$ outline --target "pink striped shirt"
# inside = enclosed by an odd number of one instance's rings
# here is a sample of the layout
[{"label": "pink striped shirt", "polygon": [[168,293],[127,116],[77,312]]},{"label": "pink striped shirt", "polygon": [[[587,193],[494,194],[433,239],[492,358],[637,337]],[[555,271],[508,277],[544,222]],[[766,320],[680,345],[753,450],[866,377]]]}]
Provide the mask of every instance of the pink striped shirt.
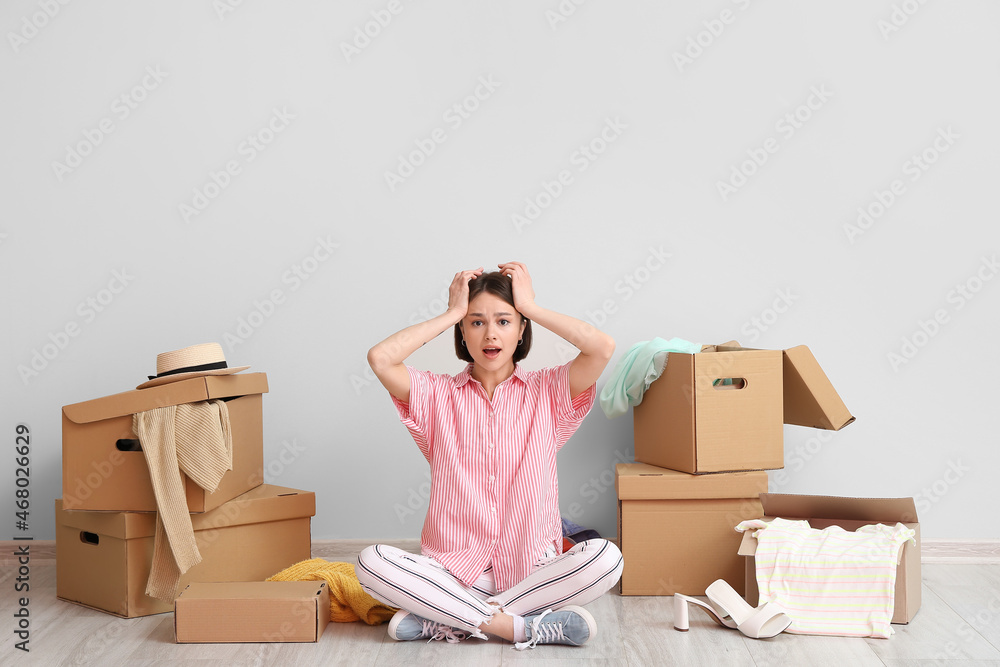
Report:
[{"label": "pink striped shirt", "polygon": [[502,592],[524,579],[547,549],[562,553],[562,536],[558,497],[556,453],[574,433],[595,402],[595,384],[571,401],[567,365],[528,372],[516,364],[512,375],[496,387],[491,403],[482,385],[470,376],[472,364],[456,376],[436,374],[407,367],[410,375],[410,399],[408,404],[392,398],[400,417],[431,467],[431,493],[421,538],[422,552],[436,559],[467,586],[492,564],[497,591]]}]

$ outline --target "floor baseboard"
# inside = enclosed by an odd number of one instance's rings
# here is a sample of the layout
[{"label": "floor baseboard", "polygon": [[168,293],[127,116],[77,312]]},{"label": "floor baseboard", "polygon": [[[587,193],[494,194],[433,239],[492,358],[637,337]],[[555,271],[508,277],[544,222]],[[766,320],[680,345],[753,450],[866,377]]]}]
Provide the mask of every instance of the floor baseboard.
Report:
[{"label": "floor baseboard", "polygon": [[[980,564],[1000,564],[1000,540],[971,540],[923,539],[921,547],[921,561],[927,563]],[[312,540],[312,556],[334,560],[352,558],[365,547],[376,542],[391,545],[413,553],[419,553],[419,539],[376,540],[364,539],[336,539],[332,540]],[[6,566],[18,563],[19,549],[27,548],[31,560],[54,560],[56,556],[55,540],[19,540],[14,541],[0,541],[0,564]]]},{"label": "floor baseboard", "polygon": [[958,540],[936,539],[922,539],[921,544],[921,561],[928,563],[985,564],[1000,564],[1000,540]]}]

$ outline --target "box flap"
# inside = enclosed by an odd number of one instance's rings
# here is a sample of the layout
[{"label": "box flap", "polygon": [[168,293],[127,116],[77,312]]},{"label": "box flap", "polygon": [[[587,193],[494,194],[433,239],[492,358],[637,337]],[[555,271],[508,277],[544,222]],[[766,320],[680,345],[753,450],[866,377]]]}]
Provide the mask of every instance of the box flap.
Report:
[{"label": "box flap", "polygon": [[[255,488],[220,506],[204,513],[190,514],[195,531],[303,517],[315,516],[315,494],[311,492],[265,484]],[[56,504],[59,523],[79,530],[121,539],[133,539],[152,536],[155,532],[155,512],[125,512],[82,510],[62,510],[61,500]]]},{"label": "box flap", "polygon": [[784,423],[836,431],[841,429],[855,420],[807,346],[801,345],[784,351],[783,360],[783,385]]},{"label": "box flap", "polygon": [[754,530],[749,530],[742,533],[742,540],[738,550],[738,555],[743,556],[751,556],[755,555],[756,549],[758,543],[756,538],[753,536]]},{"label": "box flap", "polygon": [[88,423],[168,406],[219,398],[266,393],[268,389],[266,373],[249,373],[224,376],[207,376],[189,379],[140,390],[134,390],[65,406],[62,411],[68,419],[75,423]]},{"label": "box flap", "polygon": [[760,497],[765,515],[791,519],[827,519],[859,521],[873,523],[916,523],[918,519],[913,498],[862,498],[762,493]]},{"label": "box flap", "polygon": [[767,473],[763,471],[706,474],[694,475],[640,463],[618,463],[616,467],[616,485],[619,499],[695,499],[718,498],[755,498],[767,489],[768,484]]}]

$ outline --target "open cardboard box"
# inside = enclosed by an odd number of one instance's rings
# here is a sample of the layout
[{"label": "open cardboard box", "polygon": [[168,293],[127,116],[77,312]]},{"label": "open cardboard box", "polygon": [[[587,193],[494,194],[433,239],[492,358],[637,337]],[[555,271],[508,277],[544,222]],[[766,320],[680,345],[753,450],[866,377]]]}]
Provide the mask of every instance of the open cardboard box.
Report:
[{"label": "open cardboard box", "polygon": [[[155,528],[155,512],[133,512],[70,511],[65,509],[61,499],[56,501],[56,591],[59,598],[128,618],[173,611],[173,602],[146,597],[145,589],[152,562]],[[262,485],[208,512],[191,515],[196,541],[203,560],[180,578],[180,589],[190,582],[261,581],[296,563],[310,558],[311,548],[310,520],[315,513],[315,493],[271,485]]]},{"label": "open cardboard box", "polygon": [[[807,520],[812,528],[822,529],[835,525],[851,532],[865,525],[880,523],[890,525],[901,523],[915,531],[915,545],[907,541],[902,548],[896,577],[894,611],[892,623],[907,623],[913,619],[921,604],[920,530],[913,498],[899,498],[883,499],[761,493],[760,497],[766,521],[778,517],[791,520]],[[743,534],[738,554],[745,557],[746,599],[752,606],[757,606],[759,596],[754,555],[757,543],[750,530]]]},{"label": "open cardboard box", "polygon": [[807,346],[797,346],[784,351],[747,349],[733,341],[722,345],[709,346],[697,354],[669,353],[663,374],[652,383],[633,412],[636,461],[695,474],[711,472],[775,469],[783,467],[783,423],[838,431],[855,421]]},{"label": "open cardboard box", "polygon": [[732,528],[743,520],[760,518],[764,515],[758,495],[767,489],[767,473],[762,471],[701,475],[697,476],[640,463],[621,463],[616,465],[616,485],[619,501],[618,526],[619,544],[625,564],[621,580],[621,595],[702,595],[709,584],[718,579],[724,579],[740,592],[745,588],[744,563],[737,553],[741,536]]},{"label": "open cardboard box", "polygon": [[127,392],[65,406],[62,411],[63,469],[63,508],[74,510],[156,511],[157,507],[146,461],[132,427],[132,414],[161,407],[214,399],[225,399],[229,414],[233,446],[233,468],[224,475],[216,491],[209,493],[184,476],[184,480],[189,512],[202,512],[213,509],[263,483],[262,394],[269,391],[265,372],[222,376],[205,376]]},{"label": "open cardboard box", "polygon": [[257,581],[253,582],[190,583],[174,601],[174,617],[175,639],[177,643],[246,643],[269,642],[317,642],[330,620],[331,608],[329,587],[325,581]]}]

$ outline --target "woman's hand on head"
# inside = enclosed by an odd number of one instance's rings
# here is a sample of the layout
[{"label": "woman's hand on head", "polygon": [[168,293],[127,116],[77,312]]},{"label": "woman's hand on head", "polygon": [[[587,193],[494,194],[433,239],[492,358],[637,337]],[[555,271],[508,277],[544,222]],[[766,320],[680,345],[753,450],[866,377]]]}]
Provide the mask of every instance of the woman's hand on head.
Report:
[{"label": "woman's hand on head", "polygon": [[449,288],[449,295],[448,310],[464,318],[468,310],[469,304],[469,282],[483,273],[483,266],[473,270],[467,270],[456,273]]},{"label": "woman's hand on head", "polygon": [[535,293],[532,284],[531,278],[526,265],[520,262],[507,262],[498,266],[502,274],[511,278],[512,284],[514,307],[527,318],[526,309],[530,310],[535,301]]}]

